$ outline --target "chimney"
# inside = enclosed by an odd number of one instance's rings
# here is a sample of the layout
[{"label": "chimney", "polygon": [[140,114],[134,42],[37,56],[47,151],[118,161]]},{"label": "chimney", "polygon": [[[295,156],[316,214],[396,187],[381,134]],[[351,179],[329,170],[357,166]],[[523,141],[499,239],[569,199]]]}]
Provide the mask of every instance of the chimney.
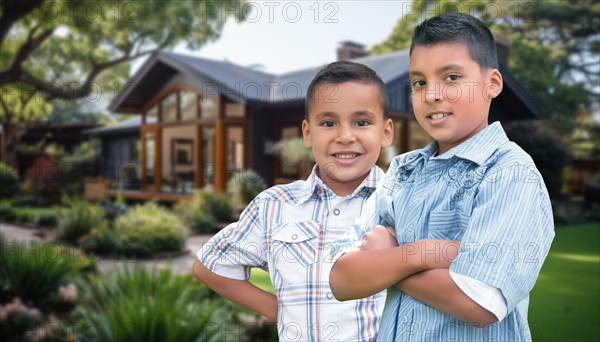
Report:
[{"label": "chimney", "polygon": [[364,45],[360,44],[350,41],[345,41],[340,43],[340,45],[337,49],[337,60],[349,60],[358,58],[368,56],[368,52],[366,50]]},{"label": "chimney", "polygon": [[504,36],[503,35],[494,33],[495,34],[493,34],[496,46],[497,54],[499,63],[501,64],[506,68],[508,68],[509,42],[508,39]]}]

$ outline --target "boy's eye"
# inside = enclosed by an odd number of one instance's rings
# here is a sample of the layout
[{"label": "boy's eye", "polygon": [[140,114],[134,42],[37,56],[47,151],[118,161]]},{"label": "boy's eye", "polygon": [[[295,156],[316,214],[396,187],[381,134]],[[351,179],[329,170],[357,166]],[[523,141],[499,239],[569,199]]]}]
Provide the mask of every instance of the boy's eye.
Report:
[{"label": "boy's eye", "polygon": [[452,81],[456,81],[461,78],[460,77],[459,75],[454,75],[455,74],[451,75],[448,75],[446,78],[447,80]]},{"label": "boy's eye", "polygon": [[320,125],[320,126],[327,127],[334,127],[335,125],[333,121],[323,121]]},{"label": "boy's eye", "polygon": [[425,81],[421,80],[413,81],[411,85],[413,90],[415,90],[423,87],[424,85],[425,87]]},{"label": "boy's eye", "polygon": [[362,127],[367,126],[371,125],[370,124],[370,122],[365,120],[360,120],[356,122],[356,126]]}]

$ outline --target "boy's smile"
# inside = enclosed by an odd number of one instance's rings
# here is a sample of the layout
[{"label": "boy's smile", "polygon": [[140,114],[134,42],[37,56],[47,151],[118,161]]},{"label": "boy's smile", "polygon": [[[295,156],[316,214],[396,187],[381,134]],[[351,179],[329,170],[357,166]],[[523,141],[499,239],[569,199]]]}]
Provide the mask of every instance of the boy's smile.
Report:
[{"label": "boy's smile", "polygon": [[339,84],[323,84],[314,89],[313,102],[310,106],[309,121],[303,121],[302,128],[305,146],[312,148],[315,159],[318,165],[321,179],[338,195],[343,196],[350,194],[364,179],[378,159],[381,148],[389,146],[393,139],[393,125],[390,119],[385,119],[377,86],[353,81]]},{"label": "boy's smile", "polygon": [[459,42],[444,42],[431,45],[418,45],[413,49],[410,61],[409,73],[411,85],[413,92],[413,106],[416,119],[426,132],[438,142],[439,149],[438,154],[442,154],[473,136],[487,126],[487,122],[491,99],[497,97],[502,88],[502,77],[497,69],[484,69],[472,58],[466,45]]}]

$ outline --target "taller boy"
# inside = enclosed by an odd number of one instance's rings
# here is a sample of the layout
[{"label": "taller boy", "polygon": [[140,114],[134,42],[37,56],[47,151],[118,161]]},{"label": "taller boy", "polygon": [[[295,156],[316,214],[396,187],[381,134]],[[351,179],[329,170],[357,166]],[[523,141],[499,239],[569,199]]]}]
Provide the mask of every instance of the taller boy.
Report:
[{"label": "taller boy", "polygon": [[[429,19],[416,27],[412,41],[409,74],[413,92],[413,103],[416,120],[435,141],[423,149],[399,156],[394,159],[381,188],[372,196],[377,196],[376,223],[397,227],[396,236],[399,246],[387,250],[350,252],[339,258],[331,273],[331,286],[337,299],[348,299],[379,291],[383,287],[390,286],[378,337],[382,341],[462,340],[477,341],[493,340],[510,341],[531,339],[527,318],[529,296],[554,235],[551,206],[545,185],[531,158],[519,147],[507,139],[500,123],[487,124],[490,102],[502,91],[502,77],[500,73],[492,34],[477,18],[463,14],[445,14]],[[459,253],[449,269],[433,269],[407,277],[398,273],[406,266],[407,244],[426,238],[461,240]],[[367,282],[356,282],[360,277],[368,279],[387,278],[387,284]],[[369,234],[372,241],[379,233],[382,241],[386,239],[387,230],[378,229]]]}]

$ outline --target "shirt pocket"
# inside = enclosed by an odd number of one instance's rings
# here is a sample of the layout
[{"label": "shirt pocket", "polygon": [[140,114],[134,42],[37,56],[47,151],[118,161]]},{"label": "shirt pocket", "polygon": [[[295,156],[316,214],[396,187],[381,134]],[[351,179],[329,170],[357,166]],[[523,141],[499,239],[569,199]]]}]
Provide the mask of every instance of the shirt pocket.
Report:
[{"label": "shirt pocket", "polygon": [[272,247],[273,263],[276,270],[283,274],[293,273],[301,269],[305,269],[315,263],[318,247],[319,223],[314,221],[306,221],[302,222],[285,223],[278,225],[273,228],[272,241]]},{"label": "shirt pocket", "polygon": [[455,240],[459,240],[463,237],[468,221],[468,216],[464,214],[459,210],[452,210],[450,211],[435,211],[430,213],[428,227],[428,238],[434,239]]}]

